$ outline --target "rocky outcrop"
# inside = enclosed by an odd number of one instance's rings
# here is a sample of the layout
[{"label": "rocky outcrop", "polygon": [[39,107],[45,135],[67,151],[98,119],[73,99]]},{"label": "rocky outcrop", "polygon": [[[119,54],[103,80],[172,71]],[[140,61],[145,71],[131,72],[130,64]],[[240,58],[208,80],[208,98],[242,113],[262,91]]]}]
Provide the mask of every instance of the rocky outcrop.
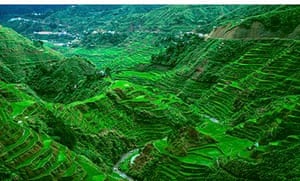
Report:
[{"label": "rocky outcrop", "polygon": [[250,28],[240,27],[241,26],[232,27],[231,23],[230,25],[229,23],[228,25],[215,28],[209,35],[210,38],[214,38],[233,39],[254,39],[265,38],[275,36],[274,34],[271,34],[266,31],[263,25],[259,22],[254,22],[251,26]]},{"label": "rocky outcrop", "polygon": [[299,39],[300,8],[296,6],[283,6],[277,8],[279,9],[266,12],[262,12],[259,14],[254,16],[244,17],[244,19],[235,20],[227,24],[216,28],[210,33],[210,37],[213,38],[236,39],[266,39],[270,38],[293,39]]},{"label": "rocky outcrop", "polygon": [[233,26],[232,24],[228,24],[224,26],[221,26],[216,28],[209,34],[208,38],[213,38],[232,39],[256,39],[277,38],[299,39],[299,26],[295,28],[293,32],[289,34],[285,34],[280,31],[271,31],[266,28],[261,22],[257,21],[256,21],[252,23],[250,27],[242,26],[244,25]]}]

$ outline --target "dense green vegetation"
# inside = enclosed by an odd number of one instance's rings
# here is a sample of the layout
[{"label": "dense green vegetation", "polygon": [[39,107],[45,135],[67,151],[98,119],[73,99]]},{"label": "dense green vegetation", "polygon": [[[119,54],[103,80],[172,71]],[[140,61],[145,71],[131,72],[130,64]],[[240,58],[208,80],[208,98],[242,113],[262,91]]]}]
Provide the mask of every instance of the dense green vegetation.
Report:
[{"label": "dense green vegetation", "polygon": [[[136,180],[299,180],[300,121],[300,72],[299,63],[300,57],[299,22],[299,6],[93,6],[68,6],[54,11],[49,11],[38,18],[44,23],[42,27],[32,24],[27,28],[15,21],[3,23],[31,38],[33,31],[59,31],[62,25],[69,28],[65,30],[81,38],[70,46],[57,47],[51,40],[55,39],[60,42],[69,41],[66,37],[49,36],[48,42],[31,41],[9,28],[0,26],[0,180],[128,180],[132,178]],[[252,25],[258,21],[263,25],[262,33],[257,36],[250,33],[258,27]],[[230,36],[225,33],[233,30],[240,32],[238,36]],[[202,35],[211,32],[209,37]],[[217,30],[225,29],[223,34]],[[6,19],[13,18],[5,14]],[[28,14],[23,18],[29,18]],[[270,36],[269,32],[275,32]]]}]

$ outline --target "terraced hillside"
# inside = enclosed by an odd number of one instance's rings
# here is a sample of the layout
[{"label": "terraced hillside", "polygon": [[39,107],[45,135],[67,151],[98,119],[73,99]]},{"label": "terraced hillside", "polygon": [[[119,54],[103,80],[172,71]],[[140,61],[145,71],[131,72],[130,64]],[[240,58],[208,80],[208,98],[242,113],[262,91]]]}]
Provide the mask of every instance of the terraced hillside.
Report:
[{"label": "terraced hillside", "polygon": [[[267,39],[263,40],[242,40],[210,39],[206,41],[196,40],[188,45],[178,45],[174,48],[169,49],[165,54],[159,55],[153,59],[154,64],[150,67],[169,66],[170,70],[163,74],[158,81],[149,81],[148,84],[177,95],[197,108],[202,118],[197,120],[194,128],[182,130],[173,137],[169,136],[167,140],[158,140],[149,144],[131,167],[129,172],[140,180],[146,175],[150,178],[169,180],[176,179],[187,179],[195,180],[224,178],[229,180],[238,179],[293,179],[299,178],[297,155],[299,147],[299,129],[298,125],[299,101],[299,51],[300,42],[296,40]],[[184,48],[179,54],[180,48]],[[292,150],[293,154],[289,154]]]},{"label": "terraced hillside", "polygon": [[[90,59],[79,57],[66,58],[43,45],[33,43],[7,28],[1,27],[1,37],[8,37],[0,43],[9,57],[19,54],[27,56],[27,52],[42,50],[37,58],[1,58],[0,64],[9,74],[0,74],[0,130],[0,180],[162,180],[299,180],[300,127],[298,122],[300,109],[299,99],[300,85],[299,63],[300,59],[300,41],[295,37],[282,37],[275,33],[273,37],[247,38],[222,36],[205,38],[192,33],[176,39],[167,48],[159,53],[155,49],[151,58],[140,64],[133,60],[150,58],[149,52],[137,56],[132,54],[132,64],[112,71],[110,75],[100,76],[102,67]],[[284,11],[286,16],[297,14],[299,8],[282,6],[278,7],[270,6],[272,16],[279,16]],[[262,18],[262,23],[268,22],[271,13],[261,13],[251,8],[245,13],[249,15],[249,20],[255,16]],[[11,69],[8,65],[14,62],[22,64],[24,60],[26,65]],[[25,79],[9,79],[18,76],[20,72],[24,72]],[[43,61],[50,56],[56,57],[54,62]],[[297,27],[297,21],[291,21],[292,27]],[[235,17],[229,13],[223,17]],[[95,55],[100,52],[94,50]]]},{"label": "terraced hillside", "polygon": [[90,180],[94,179],[99,180],[104,179],[105,175],[101,172],[99,168],[85,157],[78,155],[65,146],[53,140],[53,138],[44,133],[42,129],[38,129],[39,124],[46,124],[42,122],[38,122],[34,115],[25,114],[24,111],[30,107],[37,104],[42,104],[40,99],[31,97],[24,93],[24,89],[29,89],[24,85],[16,85],[0,82],[1,92],[0,96],[1,106],[1,145],[1,151],[0,158],[1,162],[0,171],[0,177],[2,181],[6,179],[11,180],[49,180],[60,179],[77,180],[86,179]]},{"label": "terraced hillside", "polygon": [[[19,162],[12,166],[18,170],[16,173],[11,171],[8,164],[1,165],[3,178],[8,178],[17,177],[23,179],[27,179],[22,174],[35,169],[35,164],[42,166],[46,163],[33,163],[34,158],[36,152],[30,150],[38,141],[51,140],[59,145],[56,150],[64,149],[59,154],[64,154],[65,151],[72,150],[73,155],[80,158],[84,155],[93,162],[100,166],[101,170],[97,168],[94,170],[88,167],[86,172],[88,178],[102,175],[105,177],[104,173],[108,173],[108,178],[114,179],[115,176],[110,177],[112,164],[117,162],[120,155],[134,148],[142,146],[148,141],[166,136],[173,130],[186,124],[184,120],[194,119],[197,115],[194,111],[190,111],[189,106],[175,96],[166,94],[157,94],[159,90],[131,83],[127,81],[117,80],[114,81],[109,78],[96,79],[91,75],[79,75],[82,70],[90,70],[89,63],[79,58],[57,60],[56,64],[47,71],[43,69],[43,64],[35,63],[34,66],[36,71],[32,74],[40,76],[29,76],[34,78],[27,82],[11,82],[7,81],[1,82],[1,91],[3,103],[10,106],[0,108],[6,113],[3,122],[7,122],[7,126],[22,125],[27,131],[27,136],[22,138],[21,147],[21,151],[14,158],[19,156],[28,152],[27,156]],[[68,92],[64,92],[65,86],[70,83],[78,85],[79,91],[84,91],[85,95],[91,97],[82,101],[78,100],[74,101],[69,104],[51,103],[52,101],[56,102],[61,94],[65,100],[69,101]],[[105,81],[103,92],[95,96],[87,95],[88,91],[90,90],[88,85],[98,84]],[[58,163],[55,159],[48,160],[50,152],[43,154],[39,159],[47,161],[50,168],[56,168],[62,161]],[[43,176],[48,177],[61,177],[48,170],[47,174],[43,172],[36,173],[36,178],[31,174],[28,176],[33,179],[38,179]],[[4,147],[9,147],[10,144],[15,142],[13,132],[8,132],[8,141],[3,140]],[[10,157],[2,157],[3,163],[10,162]],[[23,173],[23,161],[27,166],[27,171]],[[33,135],[35,141],[31,141],[29,135]],[[76,73],[74,76],[62,73]],[[58,156],[54,154],[54,157],[68,157],[62,155]],[[4,150],[3,155],[11,154]],[[14,41],[14,45],[18,45],[18,41],[10,40]],[[183,112],[176,112],[179,107]],[[132,132],[133,128],[137,131]],[[41,144],[40,149],[44,148]],[[76,95],[76,92],[70,95]],[[51,81],[47,82],[50,77]],[[55,86],[57,90],[53,89]]]}]

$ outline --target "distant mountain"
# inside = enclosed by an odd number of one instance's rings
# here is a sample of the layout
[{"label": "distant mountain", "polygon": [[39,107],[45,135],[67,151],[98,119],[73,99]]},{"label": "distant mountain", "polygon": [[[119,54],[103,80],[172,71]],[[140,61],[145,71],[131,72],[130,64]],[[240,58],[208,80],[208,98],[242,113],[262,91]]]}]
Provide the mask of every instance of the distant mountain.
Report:
[{"label": "distant mountain", "polygon": [[59,41],[65,43],[75,40],[82,40],[82,46],[88,46],[88,44],[93,44],[92,48],[109,44],[121,44],[127,37],[130,39],[138,34],[153,34],[157,37],[172,36],[179,35],[180,33],[191,32],[208,33],[213,26],[213,20],[239,7],[237,6],[210,6],[206,5],[196,6],[159,6],[155,5],[115,6],[93,6],[77,5],[75,6],[68,6],[56,11],[52,11],[46,14],[25,16],[11,17],[10,19],[2,20],[4,25],[14,28],[18,32],[31,38],[36,39]]},{"label": "distant mountain", "polygon": [[[290,14],[291,9],[297,9],[297,6],[281,6],[277,5],[265,6],[261,5],[257,6],[249,5],[234,6],[210,5],[192,5],[178,6],[172,5],[166,6],[150,5],[138,5],[134,6],[118,5],[100,5],[96,6],[80,5],[70,5],[68,6],[28,6],[22,11],[17,11],[24,6],[10,6],[6,9],[2,6],[2,12],[5,16],[1,20],[4,25],[11,27],[18,32],[31,38],[38,40],[53,41],[64,46],[80,46],[88,48],[94,48],[113,45],[113,46],[128,42],[142,34],[153,34],[153,40],[156,44],[167,42],[164,38],[169,37],[172,39],[185,33],[200,33],[202,36],[212,31],[215,27],[219,27],[212,36],[249,36],[255,34],[261,34],[260,30],[265,32],[263,36],[281,36],[297,36],[298,31],[294,25],[286,24],[285,19],[276,17],[281,12],[286,19],[292,18],[294,23],[297,24],[298,14]],[[245,34],[245,28],[252,26],[256,30]],[[275,33],[277,26],[284,30],[279,30]],[[286,28],[292,28],[297,32],[293,32]],[[285,31],[291,31],[289,35]],[[270,31],[265,31],[264,28]]]}]

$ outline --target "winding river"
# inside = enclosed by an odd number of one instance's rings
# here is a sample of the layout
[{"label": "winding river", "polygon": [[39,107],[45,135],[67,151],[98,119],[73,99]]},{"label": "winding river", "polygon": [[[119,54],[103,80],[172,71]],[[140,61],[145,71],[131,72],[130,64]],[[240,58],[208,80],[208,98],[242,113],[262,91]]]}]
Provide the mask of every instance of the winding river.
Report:
[{"label": "winding river", "polygon": [[[134,181],[134,179],[129,176],[125,173],[120,170],[119,168],[121,163],[122,163],[135,152],[139,150],[138,148],[135,149],[130,151],[122,155],[120,159],[118,161],[113,167],[113,172],[117,174],[121,177],[125,179],[130,181]],[[212,122],[219,124],[221,122],[215,118],[211,117],[207,115],[204,115],[204,117],[209,119]],[[133,164],[134,160],[140,155],[138,154],[136,155],[134,155],[130,160],[130,164]],[[167,137],[166,137],[162,139],[167,139]]]},{"label": "winding river", "polygon": [[[113,167],[113,172],[116,173],[123,178],[128,180],[130,181],[134,181],[134,179],[129,176],[125,173],[120,170],[119,168],[120,164],[124,162],[128,157],[132,155],[132,153],[139,150],[138,148],[133,150],[132,150],[122,155],[122,156],[119,160]],[[129,162],[133,163],[134,159],[132,158],[133,159]],[[135,159],[138,156],[134,156]]]}]

